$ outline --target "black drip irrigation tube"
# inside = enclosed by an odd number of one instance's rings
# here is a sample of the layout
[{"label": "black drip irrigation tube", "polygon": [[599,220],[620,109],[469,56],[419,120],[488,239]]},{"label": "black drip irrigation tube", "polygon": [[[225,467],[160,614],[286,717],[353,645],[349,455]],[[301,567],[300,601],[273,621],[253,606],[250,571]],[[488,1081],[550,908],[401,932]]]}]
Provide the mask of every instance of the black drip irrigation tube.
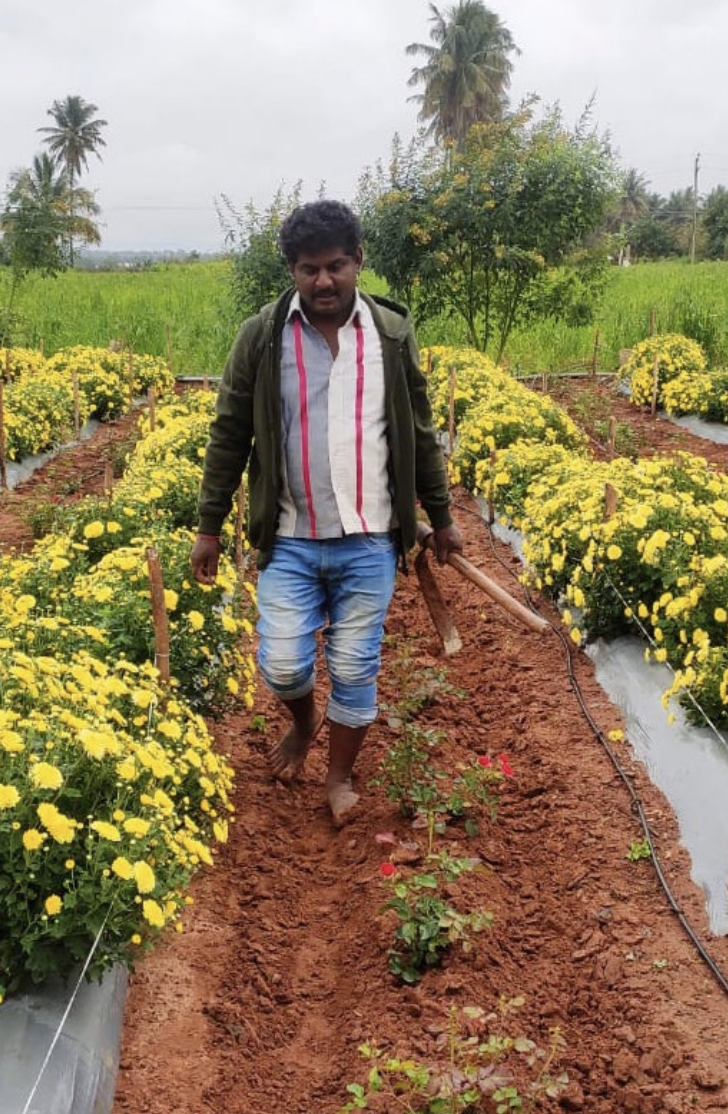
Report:
[{"label": "black drip irrigation tube", "polygon": [[[560,641],[564,652],[567,676],[583,714],[592,732],[609,758],[616,772],[627,789],[650,850],[651,862],[671,910],[677,917],[682,927],[698,954],[709,970],[722,990],[728,995],[728,980],[709,953],[676,900],[659,860],[642,802],[627,773],[604,734],[593,719],[573,670],[570,644],[562,631],[549,621],[549,626]],[[475,515],[488,526],[488,535],[493,556],[512,578],[513,573],[497,552],[490,526],[480,513],[457,503],[459,510]],[[520,585],[527,605],[534,613],[538,614],[527,589]]]}]

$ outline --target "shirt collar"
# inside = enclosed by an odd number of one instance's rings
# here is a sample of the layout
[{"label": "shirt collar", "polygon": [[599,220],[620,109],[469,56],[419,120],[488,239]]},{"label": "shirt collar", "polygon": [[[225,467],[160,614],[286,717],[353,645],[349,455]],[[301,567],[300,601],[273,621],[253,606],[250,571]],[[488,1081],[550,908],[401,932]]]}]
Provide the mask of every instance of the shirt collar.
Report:
[{"label": "shirt collar", "polygon": [[[300,295],[296,289],[291,300],[286,318],[286,323],[290,322],[297,313],[308,325],[310,323],[302,307]],[[355,296],[351,314],[341,327],[345,327],[353,323],[354,319],[358,314],[361,321],[361,313],[362,301],[358,287],[355,291]]]}]

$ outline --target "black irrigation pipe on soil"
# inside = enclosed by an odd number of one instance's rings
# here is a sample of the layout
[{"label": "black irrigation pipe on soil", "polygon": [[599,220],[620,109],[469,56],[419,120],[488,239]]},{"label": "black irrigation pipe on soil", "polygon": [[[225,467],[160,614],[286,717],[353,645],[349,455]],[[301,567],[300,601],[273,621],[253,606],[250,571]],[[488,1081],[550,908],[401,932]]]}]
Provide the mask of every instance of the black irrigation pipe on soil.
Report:
[{"label": "black irrigation pipe on soil", "polygon": [[[650,856],[656,875],[665,895],[671,910],[676,916],[695,949],[714,977],[721,989],[728,995],[728,980],[710,955],[675,898],[659,860],[642,802],[628,775],[608,741],[590,713],[573,669],[570,643],[562,631],[549,621],[549,625],[560,641],[564,650],[567,676],[589,727],[609,758],[616,772],[626,787],[650,849]],[[493,555],[500,565],[515,579],[513,572],[501,558],[494,545],[492,532],[489,526],[488,533]],[[537,613],[528,590],[521,586],[526,602],[530,609]],[[477,516],[481,521],[485,521],[480,513],[457,503],[458,509]]]}]

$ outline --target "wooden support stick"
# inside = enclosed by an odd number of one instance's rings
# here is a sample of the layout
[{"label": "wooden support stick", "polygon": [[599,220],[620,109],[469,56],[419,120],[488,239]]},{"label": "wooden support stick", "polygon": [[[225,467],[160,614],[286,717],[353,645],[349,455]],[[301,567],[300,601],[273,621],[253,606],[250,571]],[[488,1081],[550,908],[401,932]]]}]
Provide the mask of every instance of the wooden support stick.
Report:
[{"label": "wooden support stick", "polygon": [[168,321],[165,325],[166,344],[167,352],[167,361],[170,372],[173,372],[173,356],[171,336],[171,330]]},{"label": "wooden support stick", "polygon": [[591,374],[592,378],[596,378],[598,367],[598,357],[599,347],[600,331],[597,327],[595,334],[592,358],[591,367]]},{"label": "wooden support stick", "polygon": [[619,498],[618,492],[610,483],[606,483],[604,495],[604,520],[606,521],[611,518],[617,509]]},{"label": "wooden support stick", "polygon": [[616,427],[616,419],[614,415],[611,415],[608,424],[608,439],[607,446],[610,457],[613,457],[615,453]]},{"label": "wooden support stick", "polygon": [[167,686],[170,681],[170,673],[169,630],[167,612],[164,597],[164,589],[162,573],[157,548],[148,546],[146,553],[150,584],[153,623],[155,635],[155,665],[159,671],[162,682]]},{"label": "wooden support stick", "polygon": [[78,373],[74,370],[72,374],[73,406],[73,419],[74,439],[78,441],[80,433],[80,399],[79,392]]},{"label": "wooden support stick", "polygon": [[5,410],[4,412],[4,384],[0,376],[0,486],[4,491],[7,487],[6,458]]},{"label": "wooden support stick", "polygon": [[495,473],[497,458],[497,453],[495,449],[490,452],[491,475],[489,484],[487,506],[488,504],[488,524],[492,526],[495,521]]},{"label": "wooden support stick", "polygon": [[156,429],[156,392],[153,386],[148,389],[148,401],[149,429],[151,433]]},{"label": "wooden support stick", "polygon": [[234,554],[235,567],[241,579],[245,563],[244,559],[243,538],[243,527],[245,514],[246,498],[245,480],[243,476],[238,489],[234,539],[235,543]]},{"label": "wooden support stick", "polygon": [[128,381],[129,403],[129,410],[133,410],[134,396],[134,375],[133,352],[132,346],[129,347],[128,364]]},{"label": "wooden support stick", "polygon": [[657,405],[659,382],[659,355],[656,354],[654,359],[653,378],[651,408],[651,414],[654,416],[657,410]]},{"label": "wooden support stick", "polygon": [[111,502],[113,487],[113,467],[111,461],[106,460],[104,471],[104,493]]},{"label": "wooden support stick", "polygon": [[456,379],[456,371],[451,367],[449,376],[449,452],[452,457],[455,446],[455,401]]},{"label": "wooden support stick", "polygon": [[209,377],[206,372],[203,376],[202,385],[203,390],[208,391],[210,388],[210,381]]}]

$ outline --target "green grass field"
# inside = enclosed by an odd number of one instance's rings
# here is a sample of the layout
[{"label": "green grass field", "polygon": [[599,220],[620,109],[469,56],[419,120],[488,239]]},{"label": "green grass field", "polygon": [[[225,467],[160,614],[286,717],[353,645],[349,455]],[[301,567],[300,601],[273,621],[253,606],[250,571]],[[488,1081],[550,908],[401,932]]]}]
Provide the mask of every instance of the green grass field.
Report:
[{"label": "green grass field", "polygon": [[[177,375],[218,375],[238,327],[230,298],[229,267],[226,262],[161,265],[138,272],[69,272],[51,280],[31,275],[17,293],[15,308],[19,318],[14,343],[43,348],[47,355],[73,343],[105,347],[117,340],[140,352],[169,357]],[[509,366],[517,373],[556,372],[592,357],[597,342],[600,370],[612,370],[618,366],[620,350],[631,346],[652,332],[680,332],[702,342],[712,366],[728,364],[728,264],[678,262],[640,265],[614,269],[593,324],[573,329],[553,319],[513,332],[506,353]],[[464,343],[463,332],[455,320],[445,319],[425,325],[418,331],[421,344]],[[365,289],[382,293],[386,285],[369,273],[364,280]]]}]

